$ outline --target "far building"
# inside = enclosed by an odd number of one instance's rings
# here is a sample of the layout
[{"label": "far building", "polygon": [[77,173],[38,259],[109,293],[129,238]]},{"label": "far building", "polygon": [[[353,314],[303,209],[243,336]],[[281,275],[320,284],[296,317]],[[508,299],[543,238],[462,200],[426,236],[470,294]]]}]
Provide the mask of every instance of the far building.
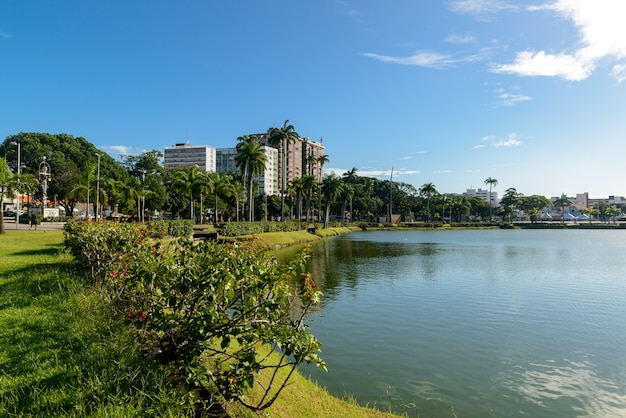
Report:
[{"label": "far building", "polygon": [[188,167],[196,165],[204,172],[216,172],[216,148],[207,145],[197,146],[190,145],[187,143],[178,143],[171,147],[166,147],[164,154],[164,165],[166,169]]},{"label": "far building", "polygon": [[482,199],[488,203],[493,207],[497,206],[499,202],[497,192],[493,191],[492,190],[491,194],[489,190],[483,190],[479,188],[477,189],[470,188],[465,191],[462,196],[473,197],[478,197]]},{"label": "far building", "polygon": [[[278,149],[267,146],[261,146],[265,150],[266,160],[266,168],[262,174],[253,178],[259,185],[258,194],[273,195],[278,194],[279,187],[278,156]],[[236,164],[235,159],[237,152],[236,148],[218,148],[216,151],[216,172],[238,172],[240,171]]]},{"label": "far building", "polygon": [[[300,138],[294,142],[287,145],[286,177],[287,185],[294,179],[307,175],[313,175],[320,183],[323,179],[322,166],[318,159],[324,154],[325,147],[323,146],[322,141],[318,142],[312,141],[308,138]],[[254,134],[258,138],[260,144],[264,146],[269,146],[270,129],[267,133],[259,134]],[[282,142],[278,148],[278,172],[280,177],[282,172]]]}]

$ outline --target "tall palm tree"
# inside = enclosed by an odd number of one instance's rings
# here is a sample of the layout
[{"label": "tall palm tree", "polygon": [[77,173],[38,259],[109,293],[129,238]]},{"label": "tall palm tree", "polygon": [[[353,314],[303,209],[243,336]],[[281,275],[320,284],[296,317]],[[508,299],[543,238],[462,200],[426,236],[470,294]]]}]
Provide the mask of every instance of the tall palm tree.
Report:
[{"label": "tall palm tree", "polygon": [[320,182],[321,182],[323,178],[323,174],[324,166],[326,163],[330,161],[329,157],[327,154],[323,154],[317,157],[317,161],[320,165],[320,169],[319,176]]},{"label": "tall palm tree", "polygon": [[295,130],[294,126],[289,124],[289,120],[286,120],[281,128],[272,128],[270,131],[269,143],[279,148],[282,148],[282,153],[281,164],[282,168],[281,185],[281,220],[285,222],[284,198],[285,198],[287,178],[287,149],[289,144],[294,142],[299,139],[299,135]]},{"label": "tall palm tree", "polygon": [[497,186],[498,182],[498,180],[494,178],[490,177],[488,177],[484,182],[485,185],[489,185],[490,189],[489,190],[489,220],[491,223],[492,217],[492,209],[493,205],[492,188],[493,187]]},{"label": "tall palm tree", "polygon": [[556,206],[561,206],[562,221],[565,222],[565,206],[568,206],[572,204],[572,201],[568,198],[566,194],[562,193],[560,197],[556,198],[556,200],[552,203]]},{"label": "tall palm tree", "polygon": [[216,172],[212,172],[207,175],[211,184],[211,188],[210,193],[214,194],[214,222],[216,223],[220,221],[218,216],[220,203],[223,203],[223,200],[233,197],[238,193],[233,183],[233,178],[231,174]]},{"label": "tall palm tree", "polygon": [[344,185],[340,178],[332,174],[324,179],[321,186],[321,190],[322,194],[326,200],[326,209],[324,223],[324,228],[327,228],[329,223],[330,211],[331,204],[335,202],[340,195],[342,191]]},{"label": "tall palm tree", "polygon": [[437,190],[432,182],[430,182],[423,185],[419,188],[419,193],[422,197],[427,199],[427,212],[428,220],[430,223],[430,201],[432,197],[438,194]]},{"label": "tall palm tree", "polygon": [[[340,197],[342,201],[341,218],[341,225],[344,226],[345,215],[347,202],[349,199],[351,203],[354,193],[354,188],[351,184],[347,183],[343,184],[342,191],[341,189]],[[350,214],[352,221],[352,208]]]},{"label": "tall palm tree", "polygon": [[311,152],[306,158],[307,172],[307,174],[311,175],[315,174],[313,170],[315,165],[318,161],[317,157]]},{"label": "tall palm tree", "polygon": [[302,212],[302,198],[304,187],[305,186],[303,177],[297,177],[292,180],[290,187],[296,194],[296,219],[301,222]]},{"label": "tall palm tree", "polygon": [[4,194],[9,192],[9,187],[11,179],[13,175],[10,170],[6,161],[4,158],[0,157],[0,234],[6,233],[4,223],[4,204],[3,206],[4,198]]},{"label": "tall palm tree", "polygon": [[82,195],[84,191],[86,195],[86,211],[85,218],[88,222],[90,219],[89,206],[89,202],[90,194],[93,189],[92,186],[95,180],[96,172],[96,164],[90,163],[86,163],[83,175],[78,184],[74,185],[70,192],[70,194],[77,197]]},{"label": "tall palm tree", "polygon": [[[344,173],[343,174],[343,180],[351,187],[352,191],[349,197],[350,203],[350,212],[351,220],[353,220],[353,212],[352,199],[354,196],[355,192],[354,188],[357,181],[358,181],[357,170],[354,166],[352,169]],[[344,206],[344,211],[341,211],[345,213],[345,208]],[[345,206],[345,201],[343,205]]]},{"label": "tall palm tree", "polygon": [[317,181],[315,175],[306,175],[302,177],[302,191],[304,196],[306,200],[306,205],[305,209],[306,215],[306,221],[309,222],[310,218],[311,206],[311,202],[317,190]]},{"label": "tall palm tree", "polygon": [[190,219],[193,219],[194,194],[200,189],[201,185],[205,180],[206,174],[200,170],[199,165],[194,165],[182,170],[176,171],[174,174],[174,186],[183,193],[189,196],[190,212]]},{"label": "tall palm tree", "polygon": [[235,162],[247,183],[248,211],[248,221],[253,221],[254,196],[252,186],[254,177],[262,174],[266,167],[266,156],[265,151],[259,143],[258,138],[252,135],[245,135],[238,138],[239,142],[236,147],[237,153],[235,157]]}]

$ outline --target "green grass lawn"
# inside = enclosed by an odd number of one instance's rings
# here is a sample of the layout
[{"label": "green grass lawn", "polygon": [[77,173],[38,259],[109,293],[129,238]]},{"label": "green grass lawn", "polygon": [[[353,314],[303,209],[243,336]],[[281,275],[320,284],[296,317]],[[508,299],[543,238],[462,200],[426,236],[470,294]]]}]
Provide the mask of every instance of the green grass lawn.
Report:
[{"label": "green grass lawn", "polygon": [[134,347],[133,335],[124,324],[112,321],[99,295],[81,285],[72,268],[69,256],[62,252],[62,231],[14,231],[0,236],[0,416],[100,416],[105,417],[160,416],[179,416],[187,412],[177,406],[177,394],[164,390],[166,377]]},{"label": "green grass lawn", "polygon": [[[78,272],[73,269],[71,257],[63,252],[63,231],[8,231],[0,237],[0,417],[86,417],[176,417],[193,415],[181,402],[185,395],[172,389],[166,373],[135,345],[133,332],[125,322],[112,320],[100,293],[83,285]],[[360,407],[353,402],[335,398],[298,374],[272,408],[260,416],[283,417],[392,417],[387,414]],[[235,406],[229,409],[233,417],[256,417],[252,413]]]}]

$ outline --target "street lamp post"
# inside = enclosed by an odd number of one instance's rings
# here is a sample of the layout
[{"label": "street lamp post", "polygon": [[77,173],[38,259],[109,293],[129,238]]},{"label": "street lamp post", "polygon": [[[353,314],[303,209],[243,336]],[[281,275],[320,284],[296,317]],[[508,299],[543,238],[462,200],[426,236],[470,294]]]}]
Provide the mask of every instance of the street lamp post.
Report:
[{"label": "street lamp post", "polygon": [[99,199],[100,179],[100,164],[101,156],[99,153],[95,153],[98,159],[97,166],[97,194],[96,211],[95,215],[96,217],[96,221],[99,221],[100,217],[99,216]]},{"label": "street lamp post", "polygon": [[[21,143],[17,142],[12,142],[10,143],[17,146],[17,171],[18,177],[21,173]],[[16,229],[19,229],[20,210],[20,192],[18,189],[17,201],[18,209],[17,207],[16,216]]]}]

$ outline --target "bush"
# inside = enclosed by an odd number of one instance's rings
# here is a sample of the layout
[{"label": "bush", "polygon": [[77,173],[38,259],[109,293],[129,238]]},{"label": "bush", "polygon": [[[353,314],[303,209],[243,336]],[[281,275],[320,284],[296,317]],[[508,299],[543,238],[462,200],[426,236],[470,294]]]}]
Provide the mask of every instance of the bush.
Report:
[{"label": "bush", "polygon": [[[264,251],[255,251],[237,244],[195,243],[186,237],[164,245],[149,238],[147,228],[144,224],[129,224],[70,222],[65,227],[65,244],[92,282],[102,285],[113,313],[123,317],[136,331],[144,351],[158,359],[187,390],[196,399],[204,405],[219,400],[235,400],[255,411],[267,408],[274,402],[298,364],[312,362],[325,369],[325,363],[317,356],[322,345],[307,330],[304,320],[309,308],[320,301],[321,293],[315,290],[315,281],[304,269],[309,252],[305,249],[288,264],[280,263]],[[265,394],[258,403],[250,404],[242,395],[254,385],[262,369],[274,370],[285,369],[291,370],[284,379],[273,378],[263,389]],[[269,347],[280,354],[277,361],[271,362],[260,346]]]},{"label": "bush", "polygon": [[189,237],[193,232],[194,223],[190,220],[172,220],[170,221],[166,221],[168,226],[168,235],[174,237]]},{"label": "bush", "polygon": [[221,236],[240,236],[264,233],[269,232],[288,232],[306,229],[307,223],[291,222],[231,222],[219,224],[217,227]]}]

